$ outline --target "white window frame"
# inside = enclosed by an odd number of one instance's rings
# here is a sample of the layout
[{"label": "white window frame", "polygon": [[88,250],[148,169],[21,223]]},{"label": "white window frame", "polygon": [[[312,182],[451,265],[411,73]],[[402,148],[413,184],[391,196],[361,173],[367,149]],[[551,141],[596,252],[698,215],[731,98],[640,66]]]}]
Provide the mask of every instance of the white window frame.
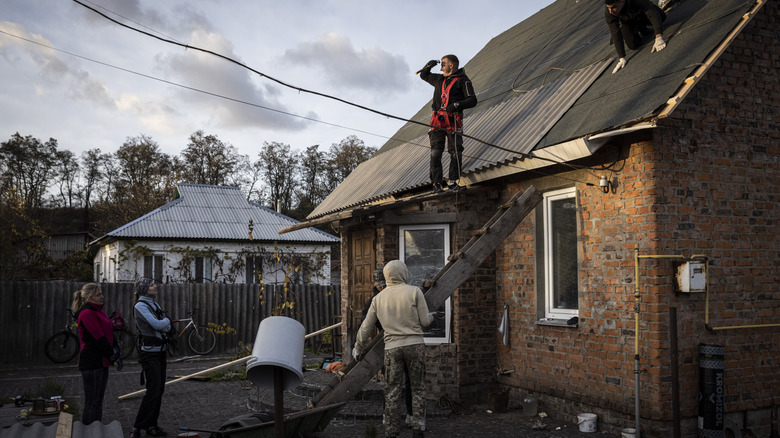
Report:
[{"label": "white window frame", "polygon": [[[159,253],[152,253],[154,254],[142,256],[143,270],[143,276],[152,279],[156,282],[163,283],[165,282],[166,269],[166,259],[165,254]],[[151,257],[152,262],[151,265],[151,273],[147,273],[146,264],[146,257]],[[159,266],[160,278],[156,278],[155,274]]]},{"label": "white window frame", "polygon": [[[399,259],[405,262],[405,258],[406,252],[404,235],[406,231],[427,230],[443,230],[444,234],[444,242],[442,267],[446,265],[450,252],[450,228],[448,224],[427,224],[423,225],[409,225],[399,226]],[[445,336],[439,337],[425,336],[425,344],[443,344],[450,343],[451,335],[450,324],[451,326],[451,298],[447,298],[444,305],[445,311]],[[414,283],[415,279],[409,278],[410,283]],[[432,312],[437,309],[428,309]]]},{"label": "white window frame", "polygon": [[201,263],[202,273],[202,277],[200,283],[213,283],[213,275],[212,271],[213,267],[212,262],[212,258],[207,256],[201,257],[196,257],[193,263],[193,268],[192,273],[193,277],[192,280],[197,282],[198,278],[197,279],[198,264],[199,260]]},{"label": "white window frame", "polygon": [[[544,297],[545,317],[549,319],[567,319],[579,315],[579,295],[576,309],[568,309],[556,308],[553,306],[554,302],[553,260],[554,260],[552,236],[553,219],[550,209],[552,202],[564,199],[574,199],[576,205],[576,188],[573,187],[559,190],[557,190],[545,193],[543,199],[543,221],[544,255]],[[579,285],[579,274],[577,273],[578,287]],[[576,244],[574,250],[577,251]],[[577,234],[579,238],[579,229]]]}]

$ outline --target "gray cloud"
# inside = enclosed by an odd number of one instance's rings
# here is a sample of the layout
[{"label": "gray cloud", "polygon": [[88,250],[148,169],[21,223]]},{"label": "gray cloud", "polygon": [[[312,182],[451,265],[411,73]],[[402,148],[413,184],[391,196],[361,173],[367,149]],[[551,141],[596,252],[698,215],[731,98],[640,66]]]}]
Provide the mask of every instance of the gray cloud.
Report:
[{"label": "gray cloud", "polygon": [[380,48],[356,49],[349,38],[335,33],[327,33],[320,36],[313,42],[301,43],[295,48],[286,50],[282,58],[283,62],[304,67],[315,71],[322,76],[332,85],[340,90],[370,90],[375,93],[400,93],[411,89],[410,68],[402,56],[392,54]]},{"label": "gray cloud", "polygon": [[[190,105],[197,107],[188,109],[199,111],[212,119],[215,124],[221,127],[242,128],[262,128],[287,131],[303,130],[306,126],[307,122],[290,116],[256,107],[261,106],[285,112],[293,112],[277,99],[279,92],[268,86],[258,86],[253,82],[254,74],[244,68],[212,55],[194,50],[171,53],[157,57],[159,68],[169,72],[177,77],[178,81],[189,87],[249,103],[256,106],[247,105],[192,91],[184,91],[177,94]],[[221,36],[204,28],[195,26],[190,37],[190,45],[212,51],[229,58],[240,60],[239,56],[235,54],[232,44]]]},{"label": "gray cloud", "polygon": [[98,106],[108,108],[115,108],[114,103],[106,86],[100,81],[81,68],[78,62],[68,62],[60,59],[56,51],[46,47],[55,47],[52,43],[40,35],[28,32],[22,25],[6,22],[0,22],[0,26],[11,34],[36,43],[32,44],[19,40],[9,40],[19,42],[15,44],[0,45],[0,52],[4,56],[16,45],[22,53],[26,53],[38,68],[42,78],[46,80],[52,88],[65,85],[67,95],[71,98],[88,101]]}]

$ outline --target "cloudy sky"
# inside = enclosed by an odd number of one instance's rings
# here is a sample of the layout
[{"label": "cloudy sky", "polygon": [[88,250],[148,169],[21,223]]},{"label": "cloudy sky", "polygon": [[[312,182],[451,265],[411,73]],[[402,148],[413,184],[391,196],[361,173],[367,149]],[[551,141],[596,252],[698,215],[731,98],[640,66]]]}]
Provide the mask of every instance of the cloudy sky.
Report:
[{"label": "cloudy sky", "polygon": [[[6,141],[16,132],[43,140],[56,139],[60,148],[77,153],[96,148],[113,153],[127,138],[144,134],[157,141],[163,152],[176,156],[186,145],[190,135],[198,129],[218,137],[254,159],[263,142],[282,142],[299,151],[317,143],[325,149],[353,134],[370,146],[380,146],[404,123],[297,89],[313,90],[402,118],[410,117],[431,98],[432,88],[413,74],[429,60],[454,52],[464,65],[492,38],[553,2],[549,0],[502,0],[433,2],[421,0],[78,0],[118,21],[158,37],[185,45],[210,51],[246,65],[256,72],[214,55],[166,42],[121,26],[72,0],[1,0],[0,9],[0,141]],[[287,87],[267,77],[292,85]]]}]

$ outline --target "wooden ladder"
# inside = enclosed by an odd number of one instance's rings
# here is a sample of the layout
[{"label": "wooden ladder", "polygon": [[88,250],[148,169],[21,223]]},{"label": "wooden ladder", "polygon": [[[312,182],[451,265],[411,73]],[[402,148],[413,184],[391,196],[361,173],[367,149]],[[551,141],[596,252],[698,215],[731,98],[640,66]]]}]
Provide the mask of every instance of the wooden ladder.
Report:
[{"label": "wooden ladder", "polygon": [[[429,309],[437,309],[449,298],[458,287],[472,275],[477,268],[514,230],[517,226],[542,200],[542,194],[532,186],[525,191],[516,193],[507,203],[500,206],[496,214],[457,252],[452,254],[444,268],[432,279],[426,283],[427,290],[425,297]],[[331,382],[309,402],[310,407],[322,406],[351,401],[383,366],[384,347],[383,333],[379,333],[367,346],[364,358],[359,361],[352,361],[341,376],[335,376]]]}]

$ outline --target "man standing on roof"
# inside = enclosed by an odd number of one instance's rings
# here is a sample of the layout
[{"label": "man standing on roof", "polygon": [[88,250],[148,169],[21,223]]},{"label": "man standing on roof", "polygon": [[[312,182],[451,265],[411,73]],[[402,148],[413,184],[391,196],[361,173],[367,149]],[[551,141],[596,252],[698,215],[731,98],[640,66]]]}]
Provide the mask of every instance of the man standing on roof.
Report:
[{"label": "man standing on roof", "polygon": [[605,0],[606,9],[605,18],[611,33],[611,40],[615,47],[619,60],[612,72],[614,74],[626,65],[624,42],[630,50],[634,50],[641,46],[642,38],[649,34],[651,25],[656,38],[650,53],[659,52],[665,48],[666,44],[662,36],[662,24],[666,17],[665,13],[656,5],[648,0]]},{"label": "man standing on roof", "polygon": [[419,72],[422,79],[435,87],[432,106],[433,112],[429,134],[431,150],[430,175],[434,192],[442,192],[443,173],[441,160],[446,142],[450,158],[448,181],[448,188],[456,191],[459,187],[457,183],[462,166],[463,140],[462,136],[463,110],[476,106],[477,100],[471,81],[466,75],[464,69],[459,68],[459,59],[454,55],[450,54],[444,56],[441,60],[441,68],[442,74],[431,73],[431,69],[439,62],[435,60],[429,61]]},{"label": "man standing on roof", "polygon": [[384,363],[386,371],[385,406],[383,420],[386,438],[399,436],[400,401],[405,369],[408,374],[412,390],[412,404],[413,416],[410,420],[414,438],[424,438],[426,401],[425,396],[425,347],[422,327],[427,327],[433,320],[422,292],[418,287],[409,284],[409,273],[405,264],[399,260],[392,260],[385,265],[383,273],[388,286],[373,298],[366,317],[360,327],[353,353],[357,360],[362,359],[362,353],[367,346],[376,323],[380,322],[384,330]]}]

